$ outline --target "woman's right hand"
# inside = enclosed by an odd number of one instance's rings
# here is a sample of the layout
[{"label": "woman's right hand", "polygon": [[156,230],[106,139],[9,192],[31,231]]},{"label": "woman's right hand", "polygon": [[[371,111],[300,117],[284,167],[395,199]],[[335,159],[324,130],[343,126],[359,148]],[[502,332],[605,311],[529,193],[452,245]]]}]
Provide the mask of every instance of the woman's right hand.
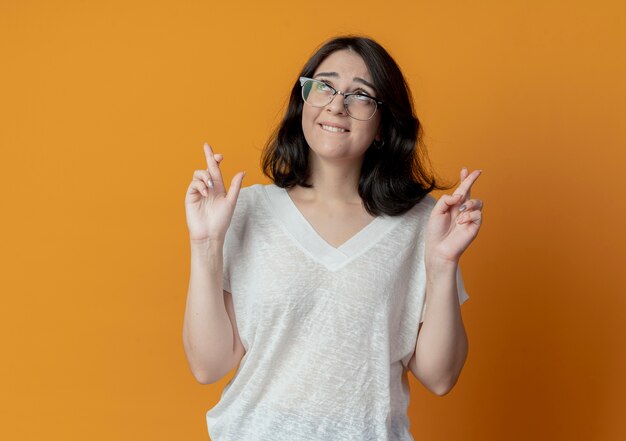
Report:
[{"label": "woman's right hand", "polygon": [[227,230],[230,224],[245,172],[239,172],[233,178],[228,193],[226,193],[219,166],[222,159],[220,154],[214,155],[210,146],[205,142],[204,149],[208,168],[204,170],[196,170],[186,193],[185,204],[187,224],[192,242],[201,242],[211,240],[218,240],[223,242]]}]

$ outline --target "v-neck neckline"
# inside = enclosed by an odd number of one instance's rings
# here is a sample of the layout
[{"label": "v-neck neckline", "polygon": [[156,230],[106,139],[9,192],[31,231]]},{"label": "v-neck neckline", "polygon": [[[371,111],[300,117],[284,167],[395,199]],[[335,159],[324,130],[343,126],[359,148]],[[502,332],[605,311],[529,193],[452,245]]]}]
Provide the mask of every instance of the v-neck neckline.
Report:
[{"label": "v-neck neckline", "polygon": [[295,204],[285,189],[274,184],[263,185],[264,193],[269,204],[271,212],[291,238],[312,258],[325,266],[330,270],[334,271],[342,267],[376,244],[389,231],[402,220],[402,216],[378,216],[339,246],[335,247],[330,244],[317,232]]}]

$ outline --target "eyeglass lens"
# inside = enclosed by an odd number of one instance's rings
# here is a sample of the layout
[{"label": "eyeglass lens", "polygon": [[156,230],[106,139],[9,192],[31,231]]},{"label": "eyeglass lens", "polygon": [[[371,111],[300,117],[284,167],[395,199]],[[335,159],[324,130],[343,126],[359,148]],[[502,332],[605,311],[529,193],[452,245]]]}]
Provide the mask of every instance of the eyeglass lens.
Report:
[{"label": "eyeglass lens", "polygon": [[[302,87],[302,95],[304,100],[310,105],[316,107],[323,107],[327,105],[332,101],[336,94],[335,90],[323,82],[315,80],[307,80]],[[373,116],[377,108],[377,104],[375,100],[369,97],[362,95],[350,95],[344,98],[345,107],[349,115],[354,118],[360,120],[368,120]]]}]

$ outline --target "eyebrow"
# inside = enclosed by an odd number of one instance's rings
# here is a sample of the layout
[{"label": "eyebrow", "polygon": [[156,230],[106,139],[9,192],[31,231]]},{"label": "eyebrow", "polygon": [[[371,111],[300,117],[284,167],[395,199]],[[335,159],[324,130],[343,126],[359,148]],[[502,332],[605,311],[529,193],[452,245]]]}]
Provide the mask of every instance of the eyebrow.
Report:
[{"label": "eyebrow", "polygon": [[[373,90],[376,91],[376,89],[373,84],[372,84],[364,79],[359,77],[354,77],[352,81],[357,82],[363,84],[369,87]],[[324,76],[336,78],[339,78],[339,74],[336,72],[321,72],[317,74],[316,73],[315,77],[320,76]]]}]

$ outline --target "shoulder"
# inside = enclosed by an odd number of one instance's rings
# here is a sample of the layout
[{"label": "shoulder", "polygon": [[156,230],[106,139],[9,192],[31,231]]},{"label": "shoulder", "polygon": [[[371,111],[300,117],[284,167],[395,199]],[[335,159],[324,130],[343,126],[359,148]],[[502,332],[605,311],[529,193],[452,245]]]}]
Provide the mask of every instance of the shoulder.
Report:
[{"label": "shoulder", "polygon": [[252,185],[240,188],[233,214],[225,237],[229,247],[237,248],[245,243],[254,243],[256,242],[248,239],[259,234],[266,235],[268,226],[273,225],[272,218],[275,216],[269,203],[269,199],[268,194],[272,185],[252,184]]},{"label": "shoulder", "polygon": [[419,206],[422,205],[422,208],[430,212],[433,209],[437,202],[437,200],[432,194],[428,193],[415,205]]},{"label": "shoulder", "polygon": [[383,215],[384,220],[391,228],[391,234],[388,238],[392,242],[408,245],[409,243],[414,244],[419,243],[433,209],[437,202],[435,198],[429,194],[426,194],[407,211],[402,214],[388,217]]},{"label": "shoulder", "polygon": [[266,194],[270,194],[274,192],[281,191],[281,188],[276,186],[275,184],[261,184],[257,183],[249,186],[241,187],[239,194],[239,198],[255,200],[265,196]]},{"label": "shoulder", "polygon": [[422,218],[430,216],[430,214],[437,202],[436,198],[430,194],[425,194],[415,205],[404,214],[402,215],[413,220]]},{"label": "shoulder", "polygon": [[260,199],[261,193],[263,190],[263,185],[259,184],[255,184],[240,188],[236,204],[236,210],[246,209],[255,204]]},{"label": "shoulder", "polygon": [[240,242],[254,226],[258,222],[260,210],[257,205],[259,202],[262,185],[257,184],[252,185],[240,188],[230,223],[225,236],[225,247],[237,247]]},{"label": "shoulder", "polygon": [[237,221],[253,217],[258,220],[268,215],[268,196],[272,186],[274,185],[252,184],[252,185],[240,188],[233,215],[233,219]]},{"label": "shoulder", "polygon": [[437,199],[431,194],[425,194],[405,215],[406,220],[404,223],[408,225],[407,228],[412,236],[416,235],[421,237],[430,218],[431,213],[437,203]]},{"label": "shoulder", "polygon": [[238,200],[243,199],[247,199],[251,197],[256,193],[258,193],[260,187],[264,187],[260,184],[251,184],[253,185],[242,187],[240,188]]}]

